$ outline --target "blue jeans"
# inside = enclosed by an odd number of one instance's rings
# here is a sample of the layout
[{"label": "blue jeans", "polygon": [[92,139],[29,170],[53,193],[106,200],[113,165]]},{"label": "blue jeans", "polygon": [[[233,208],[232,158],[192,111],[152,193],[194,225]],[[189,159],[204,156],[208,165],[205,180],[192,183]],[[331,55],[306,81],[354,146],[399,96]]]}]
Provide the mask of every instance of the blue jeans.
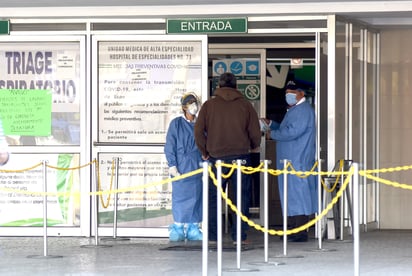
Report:
[{"label": "blue jeans", "polygon": [[[217,188],[211,179],[209,181],[209,217],[208,230],[209,240],[213,241],[217,240]],[[242,189],[241,194],[242,201],[241,204],[241,213],[249,218],[249,211],[251,195],[251,182],[250,175],[242,173],[241,180]],[[236,164],[236,160],[244,160],[247,162],[241,166],[250,166],[251,162],[249,153],[246,155],[241,155],[217,158],[210,157],[208,161],[211,163],[213,172],[217,178],[216,168],[215,164],[217,160],[221,160],[224,164]],[[236,169],[229,178],[222,178],[222,189],[225,190],[228,180],[231,183],[233,192],[233,198],[230,198],[235,206],[237,202],[237,172]],[[247,237],[246,232],[248,228],[248,224],[242,221],[241,228],[241,238],[243,242]],[[235,242],[237,235],[237,224],[235,218],[232,224],[231,233],[231,237]],[[230,170],[230,168],[224,167],[222,165],[222,174],[227,174]],[[222,232],[222,229],[218,230]]]}]

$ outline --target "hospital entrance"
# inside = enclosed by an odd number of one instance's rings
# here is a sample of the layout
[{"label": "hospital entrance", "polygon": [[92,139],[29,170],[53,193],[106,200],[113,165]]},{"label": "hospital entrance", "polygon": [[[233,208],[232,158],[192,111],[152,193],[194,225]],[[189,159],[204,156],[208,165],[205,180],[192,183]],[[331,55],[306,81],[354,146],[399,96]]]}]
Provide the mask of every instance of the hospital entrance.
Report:
[{"label": "hospital entrance", "polygon": [[[209,47],[208,65],[209,79],[209,96],[212,96],[217,84],[220,74],[224,72],[231,72],[237,76],[238,88],[241,92],[252,104],[260,117],[264,117],[281,123],[286,112],[285,89],[286,83],[292,80],[306,90],[306,99],[315,105],[315,50],[313,41],[316,37],[310,38],[306,35],[301,37],[286,35],[271,37],[208,37]],[[252,186],[250,216],[254,221],[263,225],[264,189],[263,173],[256,172],[251,175]],[[279,196],[277,176],[269,175],[268,180],[268,198],[269,226],[277,227],[282,225],[282,211]],[[276,167],[276,141],[268,140],[262,133],[261,148],[259,153],[251,153],[252,167],[257,168],[265,159],[270,160],[269,169],[282,169]],[[234,215],[225,203],[223,210],[226,222],[231,225]],[[229,183],[227,192],[232,196]]]},{"label": "hospital entrance", "polygon": [[[181,113],[179,98],[184,91],[196,91],[204,101],[212,95],[220,74],[228,70],[237,76],[239,89],[252,104],[260,117],[281,121],[285,113],[284,86],[288,80],[294,80],[304,87],[317,116],[317,171],[329,171],[340,158],[357,161],[365,168],[377,168],[379,158],[378,81],[379,33],[334,15],[315,16],[256,16],[232,19],[243,28],[222,32],[185,32],[171,27],[181,26],[182,20],[163,18],[156,24],[143,21],[127,22],[89,21],[74,25],[67,22],[39,22],[38,28],[55,32],[59,35],[27,35],[33,26],[22,21],[12,23],[14,30],[22,35],[2,37],[2,52],[19,51],[34,57],[36,53],[46,52],[54,57],[53,62],[58,70],[53,77],[58,84],[62,78],[76,84],[77,89],[55,94],[58,99],[43,116],[51,121],[51,136],[39,136],[38,132],[32,133],[35,139],[13,139],[13,158],[6,168],[29,168],[40,160],[48,160],[53,167],[81,167],[86,164],[88,169],[78,169],[74,176],[50,168],[48,176],[59,181],[49,181],[48,191],[58,192],[66,188],[81,196],[69,202],[54,196],[53,203],[56,207],[49,216],[56,224],[50,227],[50,235],[67,236],[93,235],[110,236],[167,237],[167,227],[172,222],[171,203],[171,187],[164,152],[165,135],[171,118]],[[269,208],[269,226],[281,226],[282,220],[276,176],[268,177],[268,204],[264,202],[263,173],[252,175],[251,214],[256,223],[263,225],[264,206]],[[33,201],[30,194],[16,202],[11,195],[4,194],[4,209],[18,207],[23,210],[4,218],[4,235],[43,235],[43,227],[30,225],[31,220],[43,221],[43,210],[39,204],[29,214],[24,210]],[[361,182],[361,224],[367,227],[378,219],[378,187],[374,181],[367,182],[365,177]],[[255,168],[264,160],[270,160],[269,169],[275,169],[276,160],[275,143],[262,136],[260,152],[253,154]],[[32,170],[21,189],[31,191],[34,184],[40,191],[43,186],[41,170]],[[22,82],[17,71],[8,76],[13,83],[35,82],[33,76],[26,74]],[[70,70],[61,65],[60,52],[70,53]],[[48,78],[49,73],[41,71],[36,78]],[[90,196],[90,192],[102,191],[98,198]],[[117,185],[120,190],[117,197],[111,196]],[[67,34],[65,30],[72,30],[75,35]],[[48,94],[38,94],[46,99]]]}]

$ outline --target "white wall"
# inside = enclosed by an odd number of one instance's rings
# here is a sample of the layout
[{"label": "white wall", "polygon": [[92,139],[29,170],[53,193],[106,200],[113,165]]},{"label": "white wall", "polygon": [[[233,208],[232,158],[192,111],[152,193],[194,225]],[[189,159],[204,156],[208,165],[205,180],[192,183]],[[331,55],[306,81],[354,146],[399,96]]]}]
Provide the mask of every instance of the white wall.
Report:
[{"label": "white wall", "polygon": [[[381,113],[380,134],[380,168],[387,168],[399,166],[412,165],[412,53],[412,29],[403,29],[401,30],[386,30],[381,32],[381,100],[380,109]],[[412,217],[410,214],[412,210],[412,190],[401,189],[386,185],[381,184],[380,205],[381,219],[381,228],[386,229],[412,229]],[[401,183],[412,185],[412,170],[398,172],[386,173],[380,175],[382,178]]]}]

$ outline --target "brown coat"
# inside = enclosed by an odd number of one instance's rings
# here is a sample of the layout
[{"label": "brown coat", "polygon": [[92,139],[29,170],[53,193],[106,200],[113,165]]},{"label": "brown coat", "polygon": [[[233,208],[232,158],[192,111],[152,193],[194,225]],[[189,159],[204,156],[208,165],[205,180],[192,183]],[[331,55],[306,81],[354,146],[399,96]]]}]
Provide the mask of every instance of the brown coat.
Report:
[{"label": "brown coat", "polygon": [[210,156],[216,158],[246,154],[251,150],[260,146],[261,138],[261,134],[258,116],[252,105],[238,90],[227,87],[215,89],[215,96],[204,103],[199,113],[196,121],[194,134],[196,143],[199,149],[204,157]]}]

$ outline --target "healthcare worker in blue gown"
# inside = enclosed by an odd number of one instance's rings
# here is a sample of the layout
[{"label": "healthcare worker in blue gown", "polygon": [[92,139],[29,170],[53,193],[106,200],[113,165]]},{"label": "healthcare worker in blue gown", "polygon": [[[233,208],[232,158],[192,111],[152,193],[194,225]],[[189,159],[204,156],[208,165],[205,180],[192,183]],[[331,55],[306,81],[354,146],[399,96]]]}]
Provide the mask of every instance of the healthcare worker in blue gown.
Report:
[{"label": "healthcare worker in blue gown", "polygon": [[[182,116],[173,119],[170,123],[167,134],[164,149],[169,168],[169,173],[170,177],[176,177],[198,169],[201,167],[202,158],[194,139],[194,124],[196,119],[196,115],[200,107],[200,102],[195,93],[187,93],[181,97]],[[199,227],[202,219],[202,174],[197,174],[186,178],[172,182],[172,211],[174,222],[169,228],[169,241],[198,240],[202,240],[203,235]]]},{"label": "healthcare worker in blue gown", "polygon": [[[310,103],[306,100],[304,90],[300,89],[293,81],[289,81],[286,86],[286,101],[289,106],[285,116],[280,124],[276,122],[265,119],[261,120],[262,131],[269,130],[270,138],[276,141],[276,160],[278,169],[283,169],[285,159],[291,162],[293,168],[297,171],[310,171],[315,163],[316,153],[316,138],[315,115],[314,110]],[[317,187],[315,175],[303,178],[294,175],[288,174],[288,201],[287,205],[288,225],[289,228],[295,228],[307,223],[310,215],[317,212]],[[306,242],[308,238],[307,230],[304,230],[298,233],[288,236],[288,241],[297,242]],[[284,207],[283,191],[284,186],[283,181],[284,176],[281,173],[278,178],[278,184],[282,208]]]}]

